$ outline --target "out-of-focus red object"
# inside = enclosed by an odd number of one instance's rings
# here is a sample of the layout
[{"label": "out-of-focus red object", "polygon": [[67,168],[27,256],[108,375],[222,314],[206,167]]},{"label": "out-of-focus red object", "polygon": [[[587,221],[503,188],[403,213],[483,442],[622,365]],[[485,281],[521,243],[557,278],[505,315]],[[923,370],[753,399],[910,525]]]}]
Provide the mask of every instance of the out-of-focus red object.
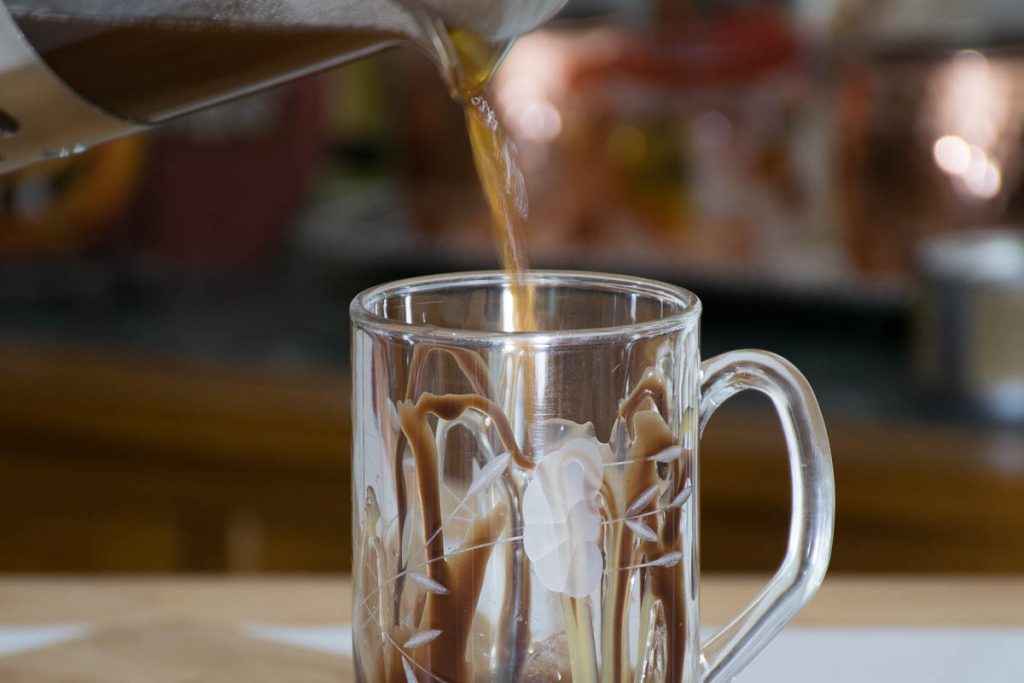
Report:
[{"label": "out-of-focus red object", "polygon": [[765,7],[717,16],[713,19],[673,24],[653,34],[609,30],[601,39],[606,43],[598,49],[579,54],[579,58],[567,72],[571,87],[584,87],[590,80],[607,81],[618,77],[682,87],[721,85],[747,81],[761,74],[791,62],[798,54],[799,42],[792,27],[777,9]]},{"label": "out-of-focus red object", "polygon": [[190,117],[159,133],[153,144],[150,161],[129,219],[132,244],[163,267],[207,274],[253,266],[272,255],[279,246],[305,196],[308,181],[326,147],[328,129],[325,83],[315,78]]}]

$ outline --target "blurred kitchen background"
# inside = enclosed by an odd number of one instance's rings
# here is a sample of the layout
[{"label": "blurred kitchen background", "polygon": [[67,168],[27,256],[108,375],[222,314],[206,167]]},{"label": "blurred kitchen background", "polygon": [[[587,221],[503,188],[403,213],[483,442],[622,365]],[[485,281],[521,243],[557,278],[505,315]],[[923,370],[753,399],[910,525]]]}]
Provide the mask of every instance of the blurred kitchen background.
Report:
[{"label": "blurred kitchen background", "polygon": [[[1024,572],[1024,3],[1009,0],[572,0],[558,21],[518,42],[496,79],[492,93],[520,150],[532,200],[528,245],[533,265],[614,271],[668,280],[692,288],[706,302],[703,354],[760,346],[786,355],[805,371],[818,394],[833,440],[839,504],[833,567],[838,572]],[[12,177],[0,178],[0,572],[341,571],[349,564],[348,301],[366,286],[402,276],[496,266],[483,199],[475,178],[461,114],[428,61],[409,49],[387,53]],[[765,571],[774,568],[785,548],[790,492],[782,438],[767,403],[752,399],[730,403],[711,423],[703,444],[703,564],[708,570]]]}]

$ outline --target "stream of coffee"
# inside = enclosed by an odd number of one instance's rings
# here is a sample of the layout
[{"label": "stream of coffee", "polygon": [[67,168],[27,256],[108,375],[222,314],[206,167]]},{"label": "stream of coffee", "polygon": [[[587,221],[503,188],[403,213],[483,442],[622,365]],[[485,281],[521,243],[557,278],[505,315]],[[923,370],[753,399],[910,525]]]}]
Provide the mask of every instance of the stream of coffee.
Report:
[{"label": "stream of coffee", "polygon": [[510,42],[491,43],[467,32],[453,31],[449,36],[456,68],[458,72],[454,95],[462,103],[478,176],[490,210],[494,238],[501,264],[512,280],[512,328],[504,331],[532,331],[538,329],[534,314],[533,290],[522,280],[529,267],[524,242],[529,203],[524,177],[518,163],[515,146],[488,100],[486,87],[509,47]]},{"label": "stream of coffee", "polygon": [[[546,638],[533,630],[534,594],[543,595],[522,547],[525,485],[543,453],[512,426],[536,424],[533,402],[543,394],[536,385],[535,349],[508,347],[513,367],[512,390],[492,381],[492,373],[476,352],[449,346],[420,345],[413,354],[404,400],[397,409],[402,434],[390,456],[399,499],[397,529],[406,529],[407,514],[421,525],[408,537],[409,553],[388,568],[368,570],[366,585],[396,585],[392,600],[380,603],[391,619],[382,619],[380,648],[389,654],[381,660],[358,660],[359,681],[396,683],[421,680],[420,673],[433,680],[606,683],[679,681],[682,677],[685,612],[680,588],[683,584],[678,551],[681,512],[674,502],[660,510],[652,493],[661,490],[673,502],[686,499],[681,460],[658,464],[652,460],[678,443],[665,421],[665,388],[660,377],[651,374],[622,401],[621,416],[631,436],[622,471],[604,469],[602,496],[608,519],[602,539],[607,577],[600,602],[561,595],[563,632]],[[505,317],[505,332],[538,330],[534,288],[525,283],[528,265],[523,238],[529,211],[525,182],[517,162],[515,147],[487,99],[486,87],[507,46],[489,44],[469,34],[455,32],[446,36],[456,74],[452,93],[463,106],[478,175],[490,209],[498,255],[511,280],[511,316]],[[495,505],[468,524],[458,550],[451,550],[460,533],[448,527],[443,490],[466,482],[446,481],[439,464],[451,457],[439,451],[439,431],[475,412],[486,416],[508,458],[506,474],[493,482],[502,492]],[[473,389],[467,394],[435,396],[419,388],[427,358],[433,350],[449,355]],[[493,622],[479,614],[486,571],[498,571],[505,587],[499,619]],[[420,611],[414,627],[400,623],[401,605],[411,599],[400,586],[407,586]],[[630,655],[630,608],[638,614],[638,655]],[[366,557],[379,557],[370,534],[359,545]],[[366,519],[376,519],[378,512],[372,508]],[[507,551],[496,550],[511,541]]]},{"label": "stream of coffee", "polygon": [[[491,385],[490,372],[476,353],[449,347],[434,348],[450,355],[473,387],[473,393],[437,397],[419,390],[419,378],[430,349],[421,346],[413,356],[405,402],[398,409],[402,437],[391,457],[401,502],[397,528],[402,529],[409,505],[419,504],[418,517],[422,526],[408,542],[424,546],[413,550],[391,570],[398,583],[419,565],[426,574],[412,582],[423,588],[419,629],[406,631],[393,621],[391,640],[419,646],[409,651],[379,643],[390,655],[379,662],[359,661],[360,681],[417,681],[421,672],[441,681],[576,681],[580,683],[682,680],[682,648],[667,643],[682,643],[685,626],[679,561],[643,560],[678,556],[680,512],[674,504],[659,512],[651,492],[666,487],[674,501],[685,495],[680,463],[657,465],[651,459],[677,443],[662,417],[664,389],[660,379],[652,375],[635,388],[622,405],[622,419],[632,427],[632,441],[620,480],[612,469],[605,470],[604,506],[612,517],[643,517],[645,524],[611,519],[604,533],[605,566],[609,576],[600,605],[587,598],[561,597],[564,635],[536,642],[531,619],[534,576],[520,542],[495,561],[507,587],[500,619],[490,627],[477,618],[485,568],[502,541],[523,538],[523,485],[539,456],[511,424],[534,425],[537,390],[533,349],[509,350],[520,384],[510,392]],[[451,32],[444,42],[455,70],[453,96],[462,104],[480,183],[489,206],[497,253],[509,277],[512,314],[504,319],[505,332],[538,330],[534,288],[527,284],[528,263],[523,239],[530,208],[514,145],[488,101],[486,88],[508,45],[491,44],[467,33]],[[471,553],[446,552],[445,517],[442,502],[444,484],[433,419],[449,425],[473,410],[487,416],[511,459],[508,473],[500,484],[507,498],[471,524],[461,545]],[[638,658],[629,656],[629,605],[641,611]],[[473,653],[474,628],[494,628],[491,655]],[[393,614],[400,614],[403,590],[395,589]],[[407,452],[416,464],[408,480]],[[369,583],[386,581],[380,574],[366,577]]]}]

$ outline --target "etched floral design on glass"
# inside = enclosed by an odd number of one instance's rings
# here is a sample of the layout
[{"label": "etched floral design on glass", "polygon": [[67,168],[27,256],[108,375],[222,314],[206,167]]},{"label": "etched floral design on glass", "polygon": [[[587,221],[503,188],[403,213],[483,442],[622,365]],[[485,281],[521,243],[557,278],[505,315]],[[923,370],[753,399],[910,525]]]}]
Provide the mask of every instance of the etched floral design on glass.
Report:
[{"label": "etched floral design on glass", "polygon": [[[413,296],[398,282],[380,299],[355,302],[377,313],[358,322],[354,339],[355,624],[357,678],[361,683],[462,682],[706,683],[733,673],[742,660],[730,660],[728,646],[706,658],[697,627],[695,454],[702,414],[696,321],[699,310],[682,290],[605,276],[561,276],[533,291],[538,313],[557,334],[505,335],[487,326],[502,313],[510,289],[497,275],[486,275],[478,297],[470,274],[439,295],[428,287]],[[762,643],[755,624],[736,641],[757,640],[742,653],[748,658]],[[820,581],[820,575],[796,573],[796,581]]]}]

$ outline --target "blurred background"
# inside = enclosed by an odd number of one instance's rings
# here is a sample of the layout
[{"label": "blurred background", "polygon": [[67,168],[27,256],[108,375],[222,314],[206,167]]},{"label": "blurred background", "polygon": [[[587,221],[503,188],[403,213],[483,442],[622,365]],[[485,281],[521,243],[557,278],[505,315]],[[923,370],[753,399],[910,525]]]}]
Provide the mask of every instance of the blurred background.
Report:
[{"label": "blurred background", "polygon": [[[804,371],[817,391],[832,437],[839,503],[833,569],[850,572],[1023,572],[1024,558],[1024,5],[1014,0],[573,0],[557,21],[518,42],[492,85],[494,98],[519,148],[532,200],[527,243],[533,266],[583,268],[655,277],[689,287],[704,300],[703,354],[760,346],[786,355]],[[160,130],[0,180],[0,572],[317,572],[345,570],[350,562],[348,302],[361,288],[399,277],[497,265],[461,114],[428,60],[405,48],[175,122]],[[702,446],[703,564],[708,571],[773,570],[785,549],[790,491],[782,437],[767,403],[748,398],[728,404],[711,423]]]}]

